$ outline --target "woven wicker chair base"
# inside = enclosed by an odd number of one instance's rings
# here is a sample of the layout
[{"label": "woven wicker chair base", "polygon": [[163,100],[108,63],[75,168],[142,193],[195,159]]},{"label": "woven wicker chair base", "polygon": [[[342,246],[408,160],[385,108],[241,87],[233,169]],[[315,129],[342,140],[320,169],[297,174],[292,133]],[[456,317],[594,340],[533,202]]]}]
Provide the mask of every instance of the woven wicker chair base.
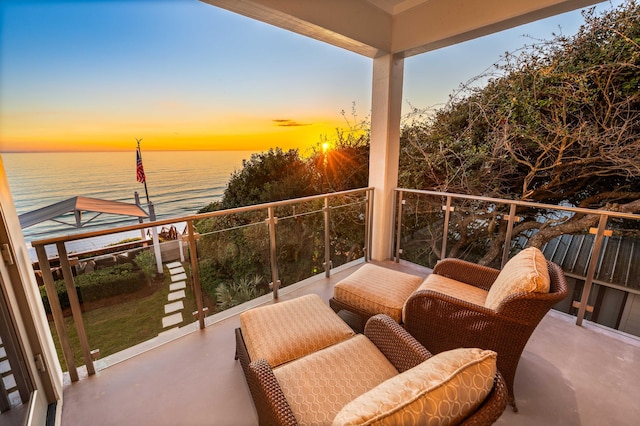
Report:
[{"label": "woven wicker chair base", "polygon": [[[498,353],[498,369],[503,374],[509,390],[509,404],[517,411],[513,388],[517,366],[525,345],[539,322],[552,307],[567,296],[568,290],[565,276],[561,268],[553,262],[547,262],[550,279],[550,293],[540,293],[522,294],[508,298],[500,309],[496,311],[430,290],[418,290],[411,295],[405,304],[403,313],[404,320],[402,324],[410,334],[431,351],[437,353],[461,347],[474,347],[493,350]],[[488,291],[500,272],[499,270],[452,258],[448,258],[438,263],[434,269],[433,273]],[[347,310],[358,320],[356,326],[364,324],[376,313],[367,312],[335,298],[331,298],[329,302],[332,309],[339,314]]]},{"label": "woven wicker chair base", "polygon": [[[568,291],[566,279],[562,270],[557,264],[547,261],[550,279],[550,293],[533,293],[512,296],[505,301],[500,309],[496,311],[432,291],[426,290],[417,291],[406,302],[404,310],[404,328],[434,354],[461,347],[475,347],[492,350],[498,354],[497,367],[504,377],[509,391],[509,404],[517,411],[513,389],[517,367],[525,346],[536,327],[550,309],[567,296]],[[433,272],[487,290],[495,280],[500,271],[457,259],[446,259],[437,264]]]},{"label": "woven wicker chair base", "polygon": [[[252,361],[247,351],[241,331],[238,327],[235,332],[236,338],[236,359],[240,361],[258,416],[260,425],[297,425],[298,423],[271,368],[267,362],[261,359]],[[401,327],[390,318],[383,315],[377,315],[368,322],[365,328],[365,334],[394,366],[400,373],[416,366],[430,357],[430,353]],[[494,387],[478,409],[465,419],[461,424],[466,425],[492,425],[500,416],[506,407],[508,398],[506,384],[501,374],[497,372],[494,383]]]}]

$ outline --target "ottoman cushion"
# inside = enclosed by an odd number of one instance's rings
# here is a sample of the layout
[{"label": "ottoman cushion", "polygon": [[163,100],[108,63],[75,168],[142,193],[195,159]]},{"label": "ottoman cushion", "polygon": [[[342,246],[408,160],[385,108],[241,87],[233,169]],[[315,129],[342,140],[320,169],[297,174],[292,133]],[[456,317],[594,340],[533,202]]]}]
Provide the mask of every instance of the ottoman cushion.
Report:
[{"label": "ottoman cushion", "polygon": [[389,316],[397,322],[401,320],[404,303],[423,281],[422,277],[417,276],[386,268],[371,264],[366,264],[354,273],[337,283],[334,288],[334,298],[339,301],[372,315],[381,313]]},{"label": "ottoman cushion", "polygon": [[351,328],[325,304],[318,295],[313,294],[300,297],[286,301],[256,308],[243,312],[240,316],[242,334],[251,360],[264,359],[274,368],[280,365],[347,339],[355,334]]}]

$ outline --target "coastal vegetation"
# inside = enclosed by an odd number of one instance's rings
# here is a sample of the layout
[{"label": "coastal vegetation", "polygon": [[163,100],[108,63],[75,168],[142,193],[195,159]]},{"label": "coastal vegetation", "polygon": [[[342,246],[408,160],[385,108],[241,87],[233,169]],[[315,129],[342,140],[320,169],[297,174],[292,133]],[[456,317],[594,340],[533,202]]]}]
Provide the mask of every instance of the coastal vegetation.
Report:
[{"label": "coastal vegetation", "polygon": [[[74,278],[77,293],[81,303],[89,303],[128,293],[133,293],[141,289],[145,282],[144,275],[139,269],[135,270],[133,264],[121,264],[108,267],[89,273],[79,275]],[[56,280],[55,285],[57,294],[62,310],[69,308],[70,304],[64,280]],[[51,309],[47,295],[44,287],[40,287],[40,291],[46,313],[51,314]]]},{"label": "coastal vegetation", "polygon": [[[634,213],[640,212],[640,9],[636,1],[631,1],[598,17],[592,10],[584,13],[585,22],[575,36],[556,35],[552,40],[539,41],[516,52],[506,54],[495,67],[459,88],[444,107],[437,110],[413,110],[403,126],[400,177],[400,186],[558,205],[566,205]],[[460,206],[448,238],[452,243],[449,256],[458,257],[464,253],[482,264],[491,264],[499,258],[506,235],[506,221],[500,219],[504,212],[475,200]],[[516,215],[528,219],[516,224],[513,232],[529,245],[539,247],[559,235],[581,232],[597,224],[598,217],[590,215],[559,215],[555,212],[520,208]],[[432,229],[409,243],[434,248],[443,240],[442,230]],[[426,215],[411,225],[413,230],[424,230],[439,219],[433,215]],[[431,250],[429,256],[433,257],[439,250]]]},{"label": "coastal vegetation", "polygon": [[[356,121],[353,113],[354,120],[348,131],[337,131],[330,150],[320,143],[308,157],[303,157],[298,150],[284,150],[276,148],[252,156],[243,162],[243,167],[231,175],[222,199],[203,208],[199,213],[228,209],[363,187],[367,186],[369,138],[365,127]],[[200,220],[195,225],[199,234],[198,251],[200,279],[203,290],[217,311],[269,292],[267,277],[271,277],[268,228],[264,224],[266,211],[236,213]],[[324,223],[322,201],[313,201],[278,208],[274,213],[279,218],[277,230],[277,254],[280,278],[283,286],[298,282],[324,270]],[[331,216],[331,254],[335,266],[362,256],[364,236],[364,213],[362,201],[345,195],[339,208],[335,208]]]}]

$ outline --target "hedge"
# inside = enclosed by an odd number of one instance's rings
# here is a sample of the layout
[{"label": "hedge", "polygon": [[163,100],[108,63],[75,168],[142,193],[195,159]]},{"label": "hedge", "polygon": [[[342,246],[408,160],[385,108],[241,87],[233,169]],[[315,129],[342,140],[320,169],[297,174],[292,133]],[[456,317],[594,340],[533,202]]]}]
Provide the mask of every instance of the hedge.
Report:
[{"label": "hedge", "polygon": [[[74,277],[77,292],[81,303],[96,301],[105,298],[138,291],[146,285],[147,281],[143,272],[139,270],[135,271],[132,264],[117,265]],[[55,282],[56,290],[62,309],[70,307],[69,299],[64,280],[59,280]],[[41,286],[40,291],[46,312],[51,314],[51,309],[45,288]]]}]

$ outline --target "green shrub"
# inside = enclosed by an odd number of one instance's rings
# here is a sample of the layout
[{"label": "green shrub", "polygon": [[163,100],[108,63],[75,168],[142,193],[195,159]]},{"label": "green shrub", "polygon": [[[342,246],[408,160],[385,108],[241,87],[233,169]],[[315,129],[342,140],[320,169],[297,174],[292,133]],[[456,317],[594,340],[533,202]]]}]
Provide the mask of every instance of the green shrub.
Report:
[{"label": "green shrub", "polygon": [[261,284],[262,280],[261,276],[256,275],[252,277],[246,276],[229,284],[219,284],[215,291],[217,305],[220,310],[224,310],[261,296],[263,292],[258,286]]},{"label": "green shrub", "polygon": [[[91,302],[106,298],[128,293],[132,293],[144,287],[145,283],[145,277],[143,271],[134,271],[133,265],[129,264],[122,264],[98,270],[94,272],[81,275],[74,277],[76,289],[80,302]],[[64,280],[57,280],[55,284],[57,295],[62,309],[68,308],[70,304]],[[51,308],[45,288],[41,286],[40,291],[46,312],[51,314]]]},{"label": "green shrub", "polygon": [[154,253],[150,250],[143,250],[133,259],[134,263],[139,266],[149,282],[157,275],[156,262]]}]

